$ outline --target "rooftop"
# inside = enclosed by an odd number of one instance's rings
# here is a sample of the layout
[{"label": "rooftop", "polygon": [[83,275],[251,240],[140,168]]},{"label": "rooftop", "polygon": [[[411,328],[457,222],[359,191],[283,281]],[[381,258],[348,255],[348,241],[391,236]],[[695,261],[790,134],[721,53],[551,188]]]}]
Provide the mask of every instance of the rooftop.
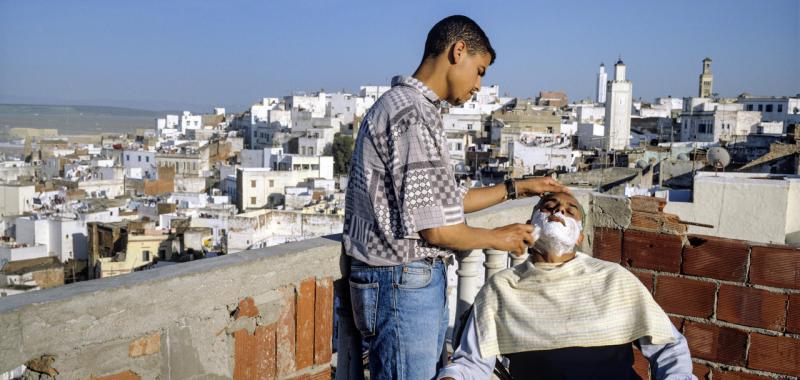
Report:
[{"label": "rooftop", "polygon": [[[334,235],[139,272],[7,297],[0,300],[0,373],[27,364],[30,372],[52,373],[68,379],[113,376],[129,378],[305,378],[314,379],[331,378],[331,365],[336,366],[336,379],[354,378],[361,362],[360,347],[349,344],[353,331],[341,323],[333,347],[333,314],[348,308],[335,309],[334,296],[348,289],[342,278],[340,235]],[[675,223],[661,211],[662,202],[648,197],[627,198],[574,191],[587,211],[585,250],[602,259],[620,263],[640,279],[689,342],[696,376],[704,378],[707,373],[773,378],[800,376],[800,361],[795,361],[800,349],[800,249],[697,235],[685,235],[678,229],[652,229],[653,223]],[[478,250],[459,254],[458,286],[451,293],[451,308],[459,314],[472,302],[481,279],[507,266],[510,257],[503,252]],[[520,199],[467,216],[470,226],[493,227],[512,221],[526,221],[536,199]],[[648,378],[648,364],[637,351],[635,368],[642,378]]]}]

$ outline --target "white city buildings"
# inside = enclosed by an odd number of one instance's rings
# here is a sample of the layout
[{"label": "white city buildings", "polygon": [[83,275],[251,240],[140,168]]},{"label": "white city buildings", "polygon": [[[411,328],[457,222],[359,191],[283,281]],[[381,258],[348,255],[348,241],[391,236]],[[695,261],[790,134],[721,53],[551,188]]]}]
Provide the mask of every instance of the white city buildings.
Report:
[{"label": "white city buildings", "polygon": [[743,110],[744,105],[737,103],[719,103],[707,98],[685,98],[684,103],[684,109],[680,116],[681,124],[681,132],[680,137],[681,141],[711,142],[724,141],[735,141],[742,140],[749,134],[758,132],[758,128],[761,121],[761,113],[757,111],[747,111]]},{"label": "white city buildings", "polygon": [[785,133],[785,127],[791,124],[800,123],[800,94],[794,97],[757,97],[746,94],[741,94],[736,102],[743,105],[745,111],[761,112],[762,121],[769,122],[779,122],[783,123]]}]

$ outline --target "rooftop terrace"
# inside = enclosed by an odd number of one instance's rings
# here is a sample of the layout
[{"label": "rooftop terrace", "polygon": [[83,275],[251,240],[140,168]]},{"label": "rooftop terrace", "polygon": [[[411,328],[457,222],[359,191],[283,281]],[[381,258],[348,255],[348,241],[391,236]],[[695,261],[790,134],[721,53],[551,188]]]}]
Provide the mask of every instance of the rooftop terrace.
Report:
[{"label": "rooftop terrace", "polygon": [[[119,276],[85,282],[0,299],[0,373],[27,365],[28,374],[63,379],[253,379],[329,379],[335,370],[336,379],[359,379],[361,357],[346,318],[341,320],[336,338],[339,353],[332,354],[334,294],[343,290],[339,234]],[[754,379],[800,377],[800,250],[791,247],[749,243],[745,241],[690,235],[659,209],[657,202],[580,192],[577,196],[589,213],[586,224],[587,239],[582,249],[600,258],[624,264],[642,281],[688,339],[698,377],[729,378],[736,375]],[[458,283],[451,290],[451,308],[460,313],[472,302],[483,278],[505,268],[513,261],[506,253],[489,250],[468,252],[459,256]],[[489,227],[528,219],[534,199],[514,201],[468,216],[470,225]],[[636,369],[646,378],[648,367],[642,356],[637,354]]]}]

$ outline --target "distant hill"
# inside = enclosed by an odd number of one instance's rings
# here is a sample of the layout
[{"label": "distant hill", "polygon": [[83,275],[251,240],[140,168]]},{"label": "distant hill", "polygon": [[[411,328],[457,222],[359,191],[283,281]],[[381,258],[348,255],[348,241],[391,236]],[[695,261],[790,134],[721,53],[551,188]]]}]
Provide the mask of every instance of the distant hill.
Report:
[{"label": "distant hill", "polygon": [[117,107],[72,105],[39,105],[17,104],[0,104],[0,128],[7,129],[16,127],[27,128],[53,128],[58,130],[61,135],[78,134],[86,134],[102,132],[131,132],[139,128],[153,128],[155,124],[155,118],[162,117],[167,114],[177,114],[179,111],[157,111]]}]

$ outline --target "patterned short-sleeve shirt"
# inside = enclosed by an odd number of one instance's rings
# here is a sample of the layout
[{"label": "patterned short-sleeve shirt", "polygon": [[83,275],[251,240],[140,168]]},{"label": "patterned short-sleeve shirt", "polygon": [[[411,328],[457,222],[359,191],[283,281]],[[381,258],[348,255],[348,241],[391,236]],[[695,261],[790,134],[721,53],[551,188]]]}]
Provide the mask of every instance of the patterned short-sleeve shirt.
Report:
[{"label": "patterned short-sleeve shirt", "polygon": [[393,78],[391,89],[379,98],[365,116],[356,139],[347,187],[343,239],[346,254],[372,266],[389,266],[452,253],[447,250],[427,244],[417,233],[422,230],[464,222],[463,203],[466,189],[457,185],[450,159],[439,108],[440,100],[435,93],[415,78],[398,76]]}]

